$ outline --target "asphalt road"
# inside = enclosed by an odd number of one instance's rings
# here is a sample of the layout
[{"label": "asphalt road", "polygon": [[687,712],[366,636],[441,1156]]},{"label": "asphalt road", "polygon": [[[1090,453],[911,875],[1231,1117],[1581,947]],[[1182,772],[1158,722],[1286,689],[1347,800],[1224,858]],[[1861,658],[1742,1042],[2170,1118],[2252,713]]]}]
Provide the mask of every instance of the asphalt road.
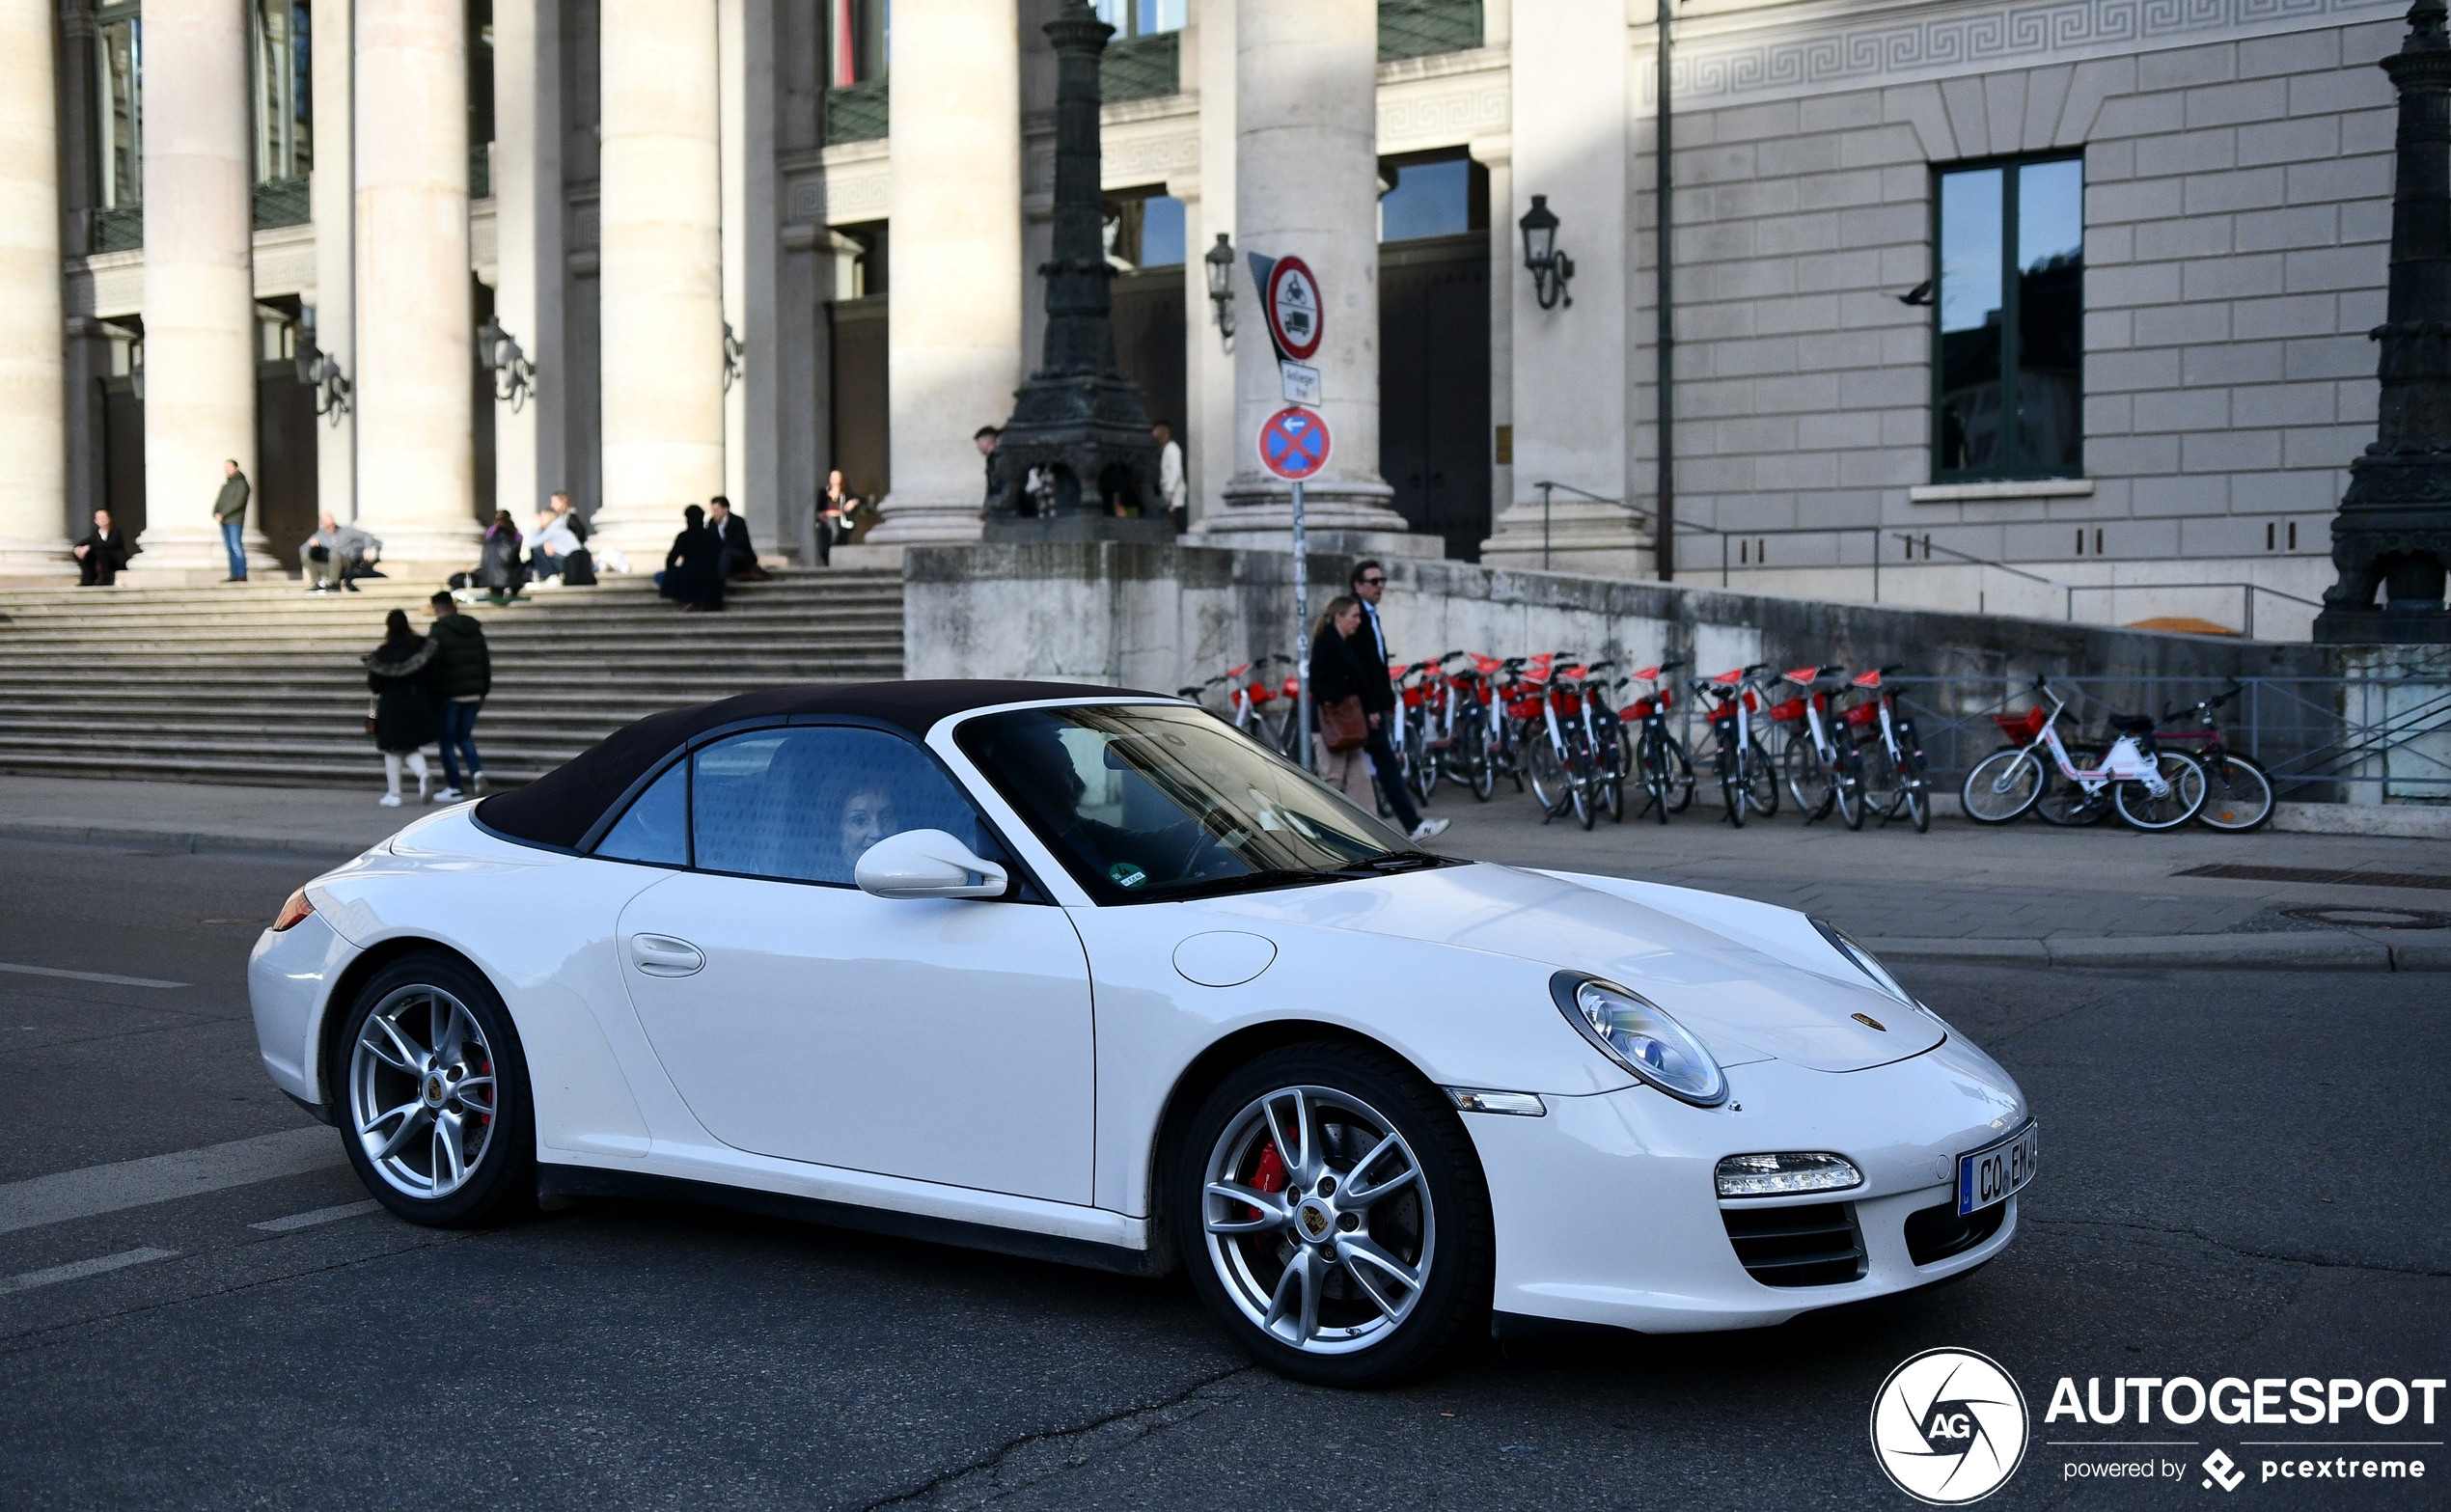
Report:
[{"label": "asphalt road", "polygon": [[[2046,1162],[2005,1257],[1943,1290],[1750,1334],[1484,1345],[1407,1389],[1348,1395],[1290,1386],[1245,1365],[1185,1287],[691,1209],[606,1203],[473,1236],[418,1230],[371,1210],[349,1171],[261,1074],[243,995],[243,958],[257,927],[313,863],[0,842],[0,964],[185,984],[166,987],[0,970],[0,1506],[402,1506],[1623,1507],[1912,1506],[1881,1477],[1865,1437],[1875,1389],[1912,1353],[1945,1344],[1984,1351],[2022,1383],[2035,1424],[2024,1469],[1989,1505],[2443,1506],[2449,1392],[2433,1426],[2134,1428],[2042,1420],[2058,1377],[2401,1378],[2451,1376],[2451,1256],[2439,1198],[2451,1182],[2451,975],[2057,972],[1919,966],[1901,975],[2021,1079],[2044,1123]],[[235,1151],[142,1169],[270,1175],[147,1204],[58,1217],[38,1178],[241,1141]],[[2263,1485],[2250,1439],[2437,1441],[2395,1452],[2427,1460],[2424,1482]],[[2189,1468],[2151,1483],[2070,1481],[2068,1465],[2151,1456]],[[2203,1486],[2194,1463],[2220,1445],[2249,1472],[2234,1495]],[[2183,1443],[2182,1446],[2073,1448],[2049,1440]]]}]

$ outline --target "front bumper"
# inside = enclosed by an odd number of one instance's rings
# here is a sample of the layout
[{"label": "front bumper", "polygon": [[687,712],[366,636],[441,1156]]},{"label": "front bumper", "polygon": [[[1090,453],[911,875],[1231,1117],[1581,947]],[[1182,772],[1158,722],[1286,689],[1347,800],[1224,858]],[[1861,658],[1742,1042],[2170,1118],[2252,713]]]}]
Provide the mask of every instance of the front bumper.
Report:
[{"label": "front bumper", "polygon": [[263,930],[250,955],[248,974],[249,995],[262,1061],[275,1086],[312,1109],[326,1103],[316,1054],[330,987],[356,949],[314,912],[286,931]]},{"label": "front bumper", "polygon": [[[1995,1257],[2015,1236],[2016,1197],[1990,1237],[1923,1265],[1910,1253],[1906,1223],[1920,1210],[1954,1201],[1956,1157],[1996,1141],[2029,1116],[2014,1083],[1978,1051],[1954,1038],[1927,1055],[1863,1071],[1831,1075],[1773,1061],[1730,1068],[1730,1101],[1719,1110],[1694,1109],[1644,1087],[1587,1096],[1550,1096],[1547,1117],[1467,1116],[1488,1178],[1499,1242],[1494,1307],[1501,1313],[1661,1333],[1776,1326],[1802,1313],[1914,1289],[1972,1269]],[[1858,1278],[1825,1285],[1771,1285],[1747,1272],[1722,1214],[1833,1204],[1849,1207],[1865,1254]],[[1865,1172],[1862,1186],[1841,1193],[1721,1202],[1713,1184],[1717,1162],[1727,1154],[1819,1149],[1846,1155]]]}]

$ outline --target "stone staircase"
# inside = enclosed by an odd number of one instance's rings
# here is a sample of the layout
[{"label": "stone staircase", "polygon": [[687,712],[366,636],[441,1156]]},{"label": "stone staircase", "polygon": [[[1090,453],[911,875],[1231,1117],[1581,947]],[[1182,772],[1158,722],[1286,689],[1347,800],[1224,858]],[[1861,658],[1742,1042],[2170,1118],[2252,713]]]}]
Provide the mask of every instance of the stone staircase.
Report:
[{"label": "stone staircase", "polygon": [[[309,595],[293,581],[241,587],[20,590],[0,602],[0,773],[309,786],[380,785],[381,762],[363,728],[369,700],[360,657],[380,643],[386,611],[403,607],[422,633],[430,585],[371,581],[356,594]],[[529,782],[634,718],[768,685],[896,679],[903,674],[902,582],[892,570],[780,571],[764,582],[736,586],[721,615],[689,615],[658,599],[645,577],[609,577],[600,588],[536,591],[517,604],[464,608],[483,623],[491,650],[494,685],[476,733],[490,786]]]}]

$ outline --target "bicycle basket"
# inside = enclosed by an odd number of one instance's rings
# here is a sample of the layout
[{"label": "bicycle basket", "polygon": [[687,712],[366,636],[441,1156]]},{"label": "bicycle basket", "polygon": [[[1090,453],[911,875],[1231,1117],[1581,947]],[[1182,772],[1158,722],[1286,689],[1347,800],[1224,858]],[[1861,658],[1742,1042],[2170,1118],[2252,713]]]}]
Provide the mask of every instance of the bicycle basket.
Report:
[{"label": "bicycle basket", "polygon": [[1993,718],[2003,733],[2021,746],[2030,744],[2042,731],[2050,722],[2050,714],[2045,710],[2038,707],[2019,716],[1997,715]]},{"label": "bicycle basket", "polygon": [[1768,709],[1768,718],[1776,722],[1791,722],[1802,721],[1805,716],[1805,701],[1801,697],[1790,699]]},{"label": "bicycle basket", "polygon": [[1851,727],[1870,727],[1878,723],[1880,704],[1876,701],[1859,704],[1846,709],[1843,714],[1844,722]]}]

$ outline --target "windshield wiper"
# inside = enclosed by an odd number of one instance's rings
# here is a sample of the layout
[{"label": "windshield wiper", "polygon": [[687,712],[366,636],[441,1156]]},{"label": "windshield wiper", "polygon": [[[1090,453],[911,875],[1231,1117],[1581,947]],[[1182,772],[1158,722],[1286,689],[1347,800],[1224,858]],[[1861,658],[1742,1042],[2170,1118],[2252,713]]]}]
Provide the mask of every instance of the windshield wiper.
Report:
[{"label": "windshield wiper", "polygon": [[1338,869],[1346,875],[1383,875],[1420,867],[1446,865],[1458,859],[1418,850],[1404,850],[1384,853],[1366,861],[1354,863]]}]

